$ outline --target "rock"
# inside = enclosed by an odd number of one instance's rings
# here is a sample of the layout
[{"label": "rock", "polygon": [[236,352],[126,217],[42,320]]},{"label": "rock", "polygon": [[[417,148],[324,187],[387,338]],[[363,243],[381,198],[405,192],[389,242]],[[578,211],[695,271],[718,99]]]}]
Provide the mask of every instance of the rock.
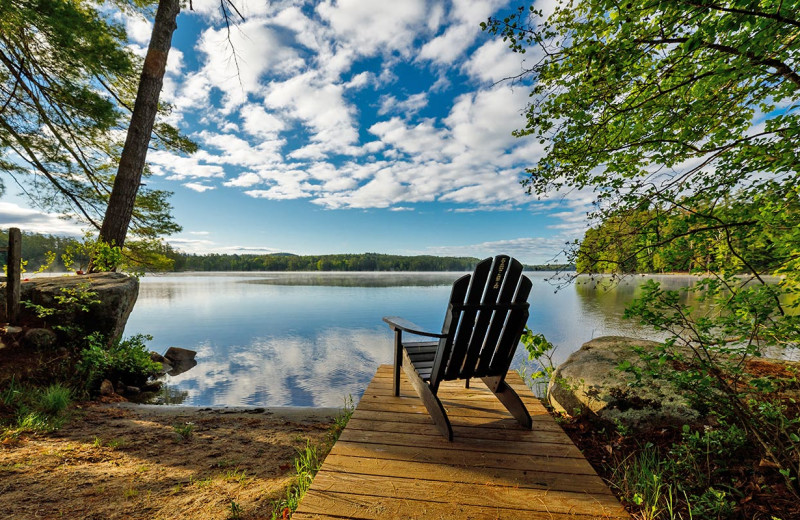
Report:
[{"label": "rock", "polygon": [[100,394],[104,396],[108,396],[114,394],[114,389],[113,384],[108,380],[106,379],[101,383],[100,388]]},{"label": "rock", "polygon": [[167,361],[166,360],[160,363],[162,367],[160,372],[161,376],[169,372],[173,369],[172,365]]},{"label": "rock", "polygon": [[159,382],[148,381],[141,387],[141,391],[144,392],[157,392],[161,390],[161,383]]},{"label": "rock", "polygon": [[55,345],[57,341],[57,334],[51,330],[43,328],[31,328],[25,332],[23,340],[26,345],[35,349],[43,349],[51,347]]},{"label": "rock", "polygon": [[176,376],[185,372],[197,365],[197,361],[193,359],[189,360],[183,361],[178,362],[166,373],[171,376]]},{"label": "rock", "polygon": [[126,390],[126,394],[131,395],[137,395],[141,393],[141,389],[139,387],[133,386],[127,386]]},{"label": "rock", "polygon": [[8,325],[4,327],[4,329],[6,334],[17,334],[23,331],[22,327],[16,326],[12,326]]},{"label": "rock", "polygon": [[176,365],[180,362],[185,362],[194,360],[197,353],[191,350],[177,347],[169,347],[164,356],[172,365]]},{"label": "rock", "polygon": [[153,362],[164,363],[165,361],[165,357],[160,354],[156,352],[151,351],[150,353],[150,357]]},{"label": "rock", "polygon": [[548,400],[557,411],[573,414],[577,411],[594,415],[604,420],[620,424],[634,429],[686,424],[698,420],[701,414],[691,407],[687,399],[669,382],[644,376],[643,385],[634,387],[627,386],[634,381],[634,376],[617,368],[621,362],[628,361],[635,366],[644,367],[643,363],[632,349],[636,345],[650,350],[660,345],[655,342],[625,337],[608,336],[590,340],[556,369],[548,386]]},{"label": "rock", "polygon": [[[137,278],[120,273],[97,273],[88,275],[35,278],[21,283],[21,300],[46,307],[60,309],[56,314],[45,319],[50,328],[60,324],[78,325],[86,332],[100,332],[110,343],[119,339],[138,296],[139,282]],[[90,300],[99,300],[99,303],[90,303],[86,312],[79,310],[77,305],[65,305],[57,303],[55,297],[65,295],[65,291],[74,292],[90,291],[96,293]],[[34,311],[22,305],[20,312],[20,322],[25,323],[42,323],[43,320],[37,317]]]},{"label": "rock", "polygon": [[114,385],[117,394],[122,395],[126,393],[127,387],[122,381],[117,381],[116,385]]}]

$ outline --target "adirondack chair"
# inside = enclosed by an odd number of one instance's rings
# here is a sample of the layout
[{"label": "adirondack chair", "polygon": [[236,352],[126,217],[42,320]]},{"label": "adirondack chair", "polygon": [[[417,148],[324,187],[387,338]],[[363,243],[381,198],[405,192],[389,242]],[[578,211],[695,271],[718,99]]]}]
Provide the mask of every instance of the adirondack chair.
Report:
[{"label": "adirondack chair", "polygon": [[[532,286],[531,281],[522,274],[522,265],[516,260],[504,255],[480,261],[473,274],[460,277],[453,285],[441,333],[426,332],[412,322],[396,316],[389,316],[382,318],[395,333],[394,395],[399,396],[399,379],[401,366],[419,395],[439,431],[452,442],[453,436],[451,424],[437,394],[441,381],[464,379],[469,389],[469,379],[479,377],[523,427],[532,429],[531,417],[517,394],[504,380],[529,314],[527,299]],[[434,341],[406,341],[402,333],[434,338]]]}]

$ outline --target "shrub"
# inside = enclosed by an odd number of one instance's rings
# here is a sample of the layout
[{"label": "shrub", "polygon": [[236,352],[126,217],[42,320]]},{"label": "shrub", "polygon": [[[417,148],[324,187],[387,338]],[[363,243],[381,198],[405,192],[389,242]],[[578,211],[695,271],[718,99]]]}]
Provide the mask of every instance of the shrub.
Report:
[{"label": "shrub", "polygon": [[80,387],[89,392],[94,391],[102,380],[121,381],[126,384],[140,386],[150,378],[158,375],[161,369],[161,364],[153,361],[144,342],[153,338],[146,335],[136,335],[128,339],[119,341],[111,345],[106,345],[104,339],[101,335],[95,333],[88,336],[86,346],[80,353],[77,374],[80,379]]}]

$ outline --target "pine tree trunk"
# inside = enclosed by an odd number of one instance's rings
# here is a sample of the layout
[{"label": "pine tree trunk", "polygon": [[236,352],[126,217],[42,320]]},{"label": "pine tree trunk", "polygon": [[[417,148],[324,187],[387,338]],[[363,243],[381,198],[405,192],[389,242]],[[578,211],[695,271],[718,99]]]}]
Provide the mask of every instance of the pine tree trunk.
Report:
[{"label": "pine tree trunk", "polygon": [[160,0],[155,17],[153,30],[142,72],[125,144],[121,154],[118,170],[100,232],[100,240],[119,247],[123,247],[134,208],[135,201],[140,184],[155,119],[173,33],[177,27],[176,18],[180,10],[180,0]]}]

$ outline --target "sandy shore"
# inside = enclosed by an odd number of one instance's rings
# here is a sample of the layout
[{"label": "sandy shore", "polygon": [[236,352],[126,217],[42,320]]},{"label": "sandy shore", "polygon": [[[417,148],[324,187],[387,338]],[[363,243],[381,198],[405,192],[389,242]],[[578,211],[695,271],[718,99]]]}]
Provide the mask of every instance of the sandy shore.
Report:
[{"label": "sandy shore", "polygon": [[0,446],[0,508],[4,517],[22,520],[48,518],[125,519],[226,519],[236,510],[241,519],[271,518],[273,500],[283,496],[294,475],[294,456],[309,443],[322,446],[338,409],[287,407],[203,407],[86,403],[73,410],[71,419],[61,430],[48,434],[29,435],[7,440]]}]

